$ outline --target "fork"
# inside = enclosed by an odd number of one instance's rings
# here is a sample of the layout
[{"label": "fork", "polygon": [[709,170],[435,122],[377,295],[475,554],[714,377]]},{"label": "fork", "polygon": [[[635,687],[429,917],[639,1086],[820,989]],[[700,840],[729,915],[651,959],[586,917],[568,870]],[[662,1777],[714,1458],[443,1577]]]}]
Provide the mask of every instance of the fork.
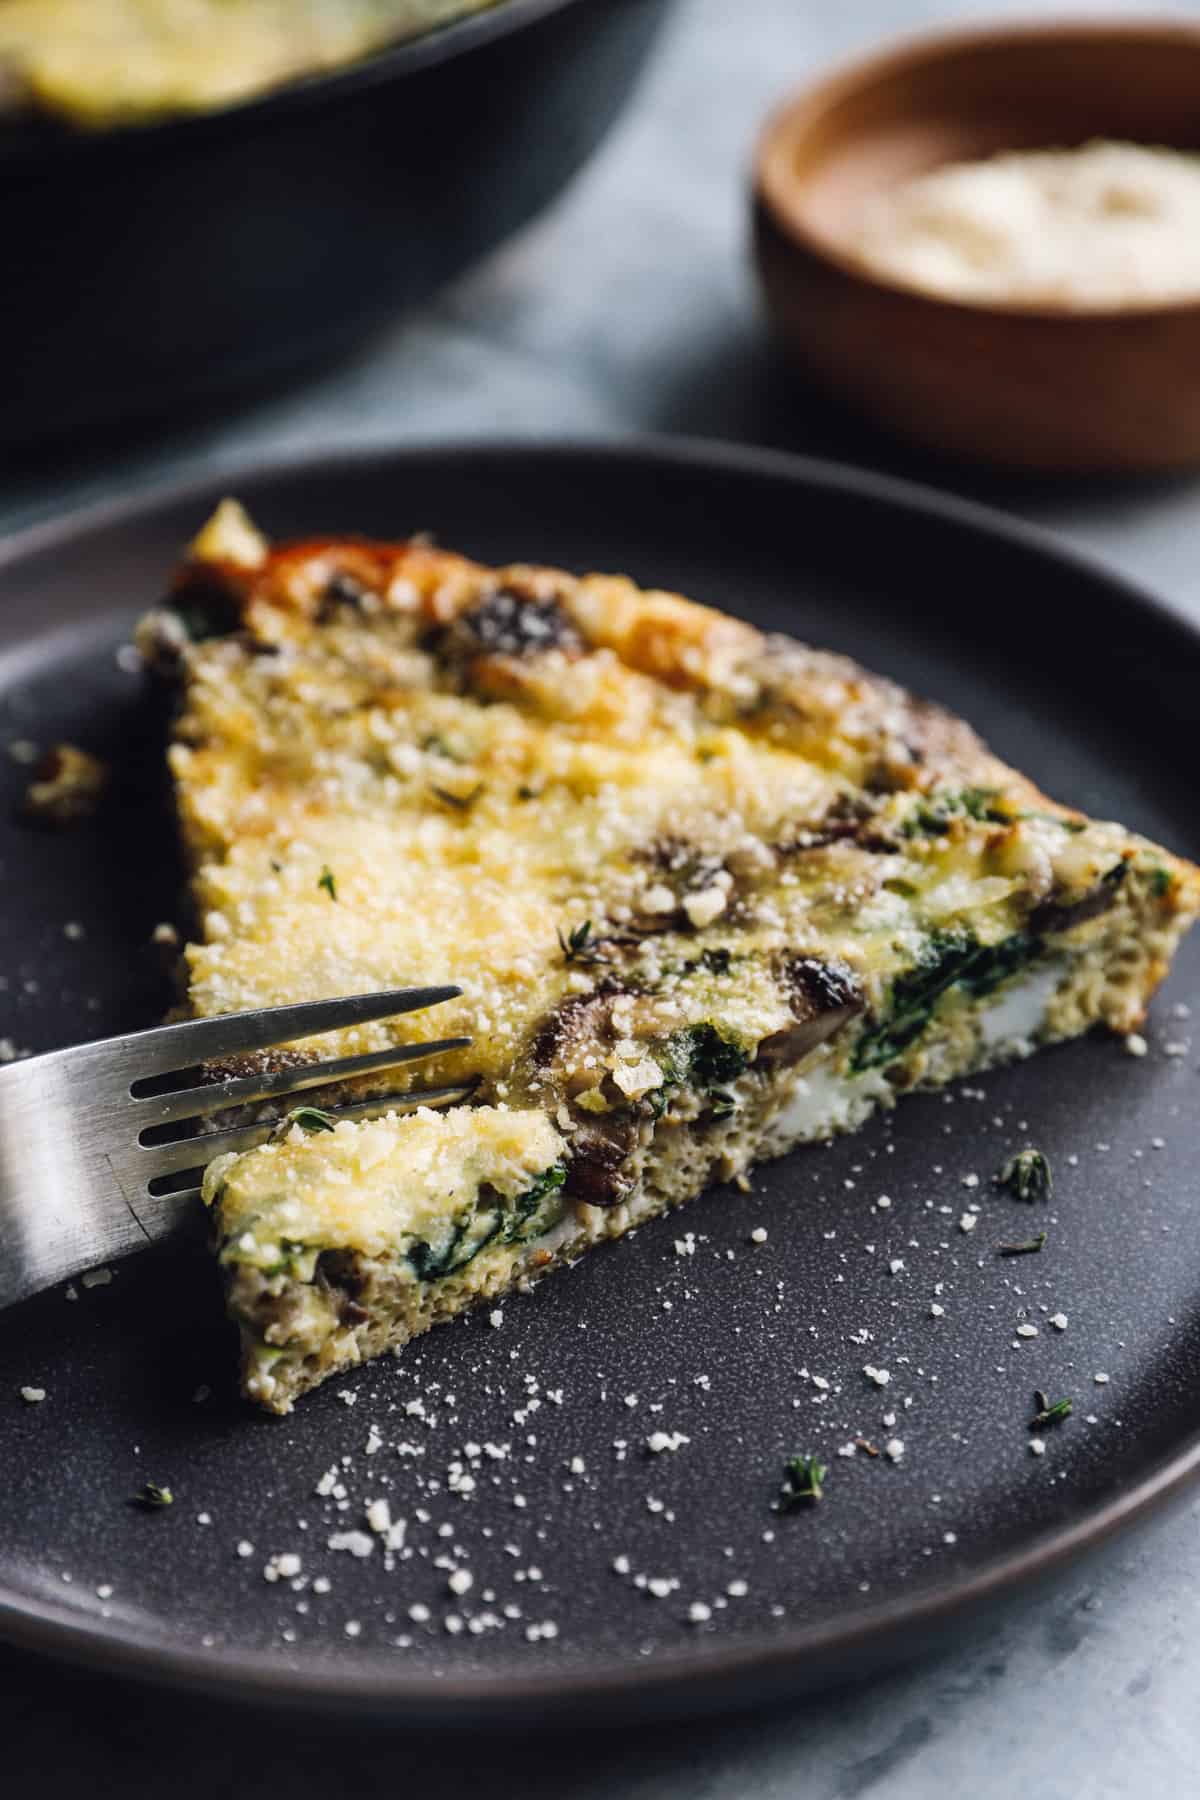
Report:
[{"label": "fork", "polygon": [[[0,1067],[0,1306],[167,1237],[196,1209],[202,1167],[222,1153],[250,1149],[269,1140],[279,1121],[161,1139],[163,1127],[189,1125],[227,1108],[390,1069],[470,1045],[469,1036],[398,1045],[383,1050],[155,1092],[145,1092],[173,1073],[326,1032],[435,1006],[462,993],[458,986],[397,989],[186,1021],[39,1055]],[[329,1109],[334,1120],[365,1118],[393,1108],[464,1097],[474,1085],[470,1080]]]}]

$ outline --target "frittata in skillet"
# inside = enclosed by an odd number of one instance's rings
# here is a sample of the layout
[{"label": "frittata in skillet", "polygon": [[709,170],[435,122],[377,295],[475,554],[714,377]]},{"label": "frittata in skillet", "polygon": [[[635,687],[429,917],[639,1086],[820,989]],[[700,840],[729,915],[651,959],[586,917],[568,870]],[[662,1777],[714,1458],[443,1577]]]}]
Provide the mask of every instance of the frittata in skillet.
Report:
[{"label": "frittata in skillet", "polygon": [[504,0],[0,0],[0,114],[30,110],[94,130],[228,106],[298,78],[338,69],[386,45],[412,38]]},{"label": "frittata in skillet", "polygon": [[1200,872],[1144,839],[1056,804],[990,753],[965,724],[849,662],[629,580],[522,565],[492,570],[425,543],[318,539],[272,547],[229,501],[194,542],[167,604],[144,623],[142,647],[182,683],[171,760],[199,927],[186,952],[189,1009],[197,1016],[412,983],[459,982],[464,995],[441,1009],[307,1041],[295,1056],[350,1054],[436,1033],[470,1033],[473,1048],[375,1083],[389,1093],[474,1076],[471,1101],[439,1111],[400,1102],[381,1119],[321,1129],[305,1114],[265,1147],[211,1164],[204,1184],[244,1350],[245,1391],[276,1412],[323,1379],[528,1280],[766,1157],[859,1125],[875,1107],[1101,1024],[1131,1032],[1200,906]]}]

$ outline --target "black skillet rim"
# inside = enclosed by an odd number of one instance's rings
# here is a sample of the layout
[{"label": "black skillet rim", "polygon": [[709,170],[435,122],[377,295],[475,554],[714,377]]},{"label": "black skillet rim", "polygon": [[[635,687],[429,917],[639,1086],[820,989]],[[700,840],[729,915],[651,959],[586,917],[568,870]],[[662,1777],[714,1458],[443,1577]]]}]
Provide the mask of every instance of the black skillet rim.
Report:
[{"label": "black skillet rim", "polygon": [[[427,1725],[466,1723],[512,1728],[516,1716],[544,1727],[640,1717],[693,1715],[707,1705],[724,1710],[827,1684],[886,1663],[888,1649],[901,1640],[918,1650],[930,1637],[1039,1579],[1048,1579],[1087,1551],[1166,1504],[1200,1475],[1200,1426],[1142,1476],[1084,1514],[960,1578],[859,1610],[855,1614],[727,1649],[597,1666],[560,1675],[444,1678],[322,1665],[305,1670],[226,1650],[208,1652],[137,1642],[0,1587],[0,1641],[117,1677],[135,1678],[220,1699]],[[909,481],[820,459],[699,439],[666,438],[645,434],[627,443],[592,439],[482,438],[430,444],[358,445],[231,464],[132,496],[104,500],[0,539],[0,574],[82,533],[126,523],[138,515],[263,482],[347,472],[368,464],[441,463],[448,471],[477,459],[572,459],[585,468],[620,463],[726,473],[782,486],[803,485],[908,513],[935,531],[944,524],[1091,579],[1119,612],[1152,619],[1156,629],[1197,649],[1200,631],[1176,609],[1050,533],[991,508]]]}]

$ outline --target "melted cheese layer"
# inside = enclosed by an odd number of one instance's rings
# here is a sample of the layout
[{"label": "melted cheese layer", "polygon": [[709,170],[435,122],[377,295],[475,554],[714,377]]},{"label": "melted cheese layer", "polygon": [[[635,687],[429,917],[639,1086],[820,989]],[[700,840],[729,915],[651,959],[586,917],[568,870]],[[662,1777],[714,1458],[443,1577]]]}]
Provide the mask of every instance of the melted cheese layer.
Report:
[{"label": "melted cheese layer", "polygon": [[369,1122],[340,1121],[332,1131],[309,1132],[294,1124],[279,1141],[241,1155],[219,1157],[206,1169],[203,1192],[206,1203],[219,1206],[219,1227],[236,1260],[262,1267],[277,1264],[285,1245],[357,1250],[370,1257],[387,1257],[406,1239],[435,1237],[448,1218],[472,1208],[485,1184],[511,1202],[562,1159],[564,1142],[543,1114],[481,1107],[440,1113],[424,1108],[404,1117],[393,1113]]}]

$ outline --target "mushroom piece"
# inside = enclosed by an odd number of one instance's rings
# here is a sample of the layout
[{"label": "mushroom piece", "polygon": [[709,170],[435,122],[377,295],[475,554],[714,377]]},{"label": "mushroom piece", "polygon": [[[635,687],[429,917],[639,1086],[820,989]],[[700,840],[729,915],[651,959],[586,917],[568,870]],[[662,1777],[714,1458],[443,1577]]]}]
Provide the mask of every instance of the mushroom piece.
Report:
[{"label": "mushroom piece", "polygon": [[590,1205],[603,1207],[619,1205],[630,1191],[632,1180],[622,1167],[637,1143],[637,1130],[627,1123],[614,1123],[606,1128],[588,1127],[576,1131],[571,1140],[571,1159],[564,1188],[565,1193]]},{"label": "mushroom piece", "polygon": [[770,1035],[759,1044],[755,1061],[787,1067],[796,1065],[834,1035],[864,1008],[865,1000],[855,976],[843,963],[826,963],[809,956],[787,956],[780,968],[780,979],[796,1022]]}]

